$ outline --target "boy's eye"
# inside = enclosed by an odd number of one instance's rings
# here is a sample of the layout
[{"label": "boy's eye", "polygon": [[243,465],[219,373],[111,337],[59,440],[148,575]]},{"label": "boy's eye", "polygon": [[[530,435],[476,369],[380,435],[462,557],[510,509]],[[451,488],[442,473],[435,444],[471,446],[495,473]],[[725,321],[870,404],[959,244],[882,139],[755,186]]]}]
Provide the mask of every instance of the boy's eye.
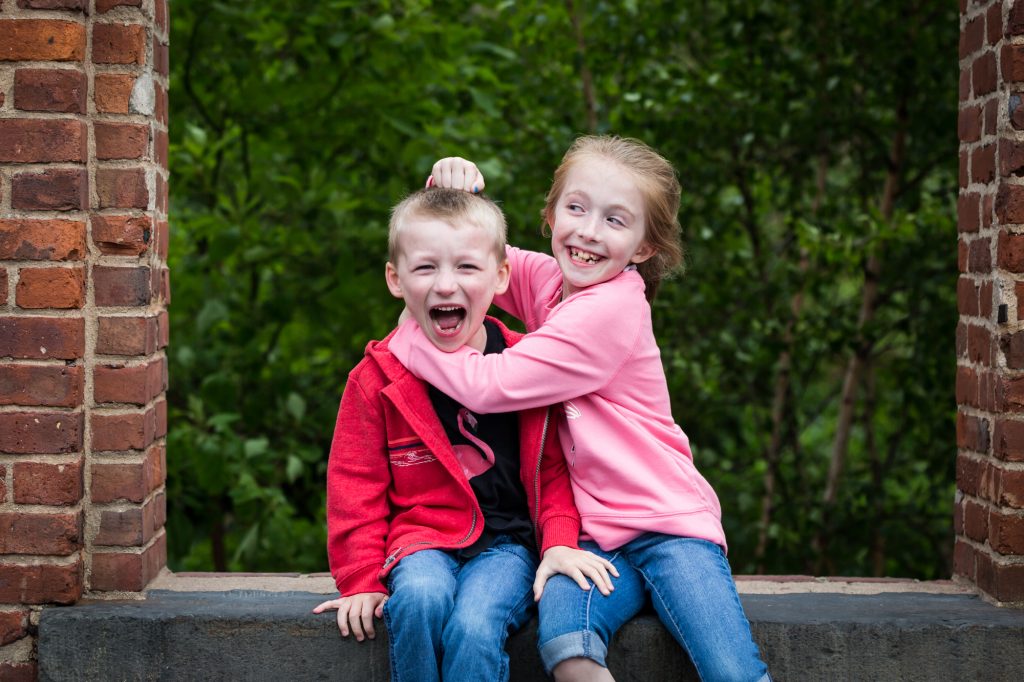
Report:
[{"label": "boy's eye", "polygon": [[468,270],[475,271],[481,269],[476,264],[470,263],[463,263],[458,266],[460,270]]},{"label": "boy's eye", "polygon": [[413,272],[424,272],[432,270],[434,266],[427,264],[422,264],[413,267]]}]

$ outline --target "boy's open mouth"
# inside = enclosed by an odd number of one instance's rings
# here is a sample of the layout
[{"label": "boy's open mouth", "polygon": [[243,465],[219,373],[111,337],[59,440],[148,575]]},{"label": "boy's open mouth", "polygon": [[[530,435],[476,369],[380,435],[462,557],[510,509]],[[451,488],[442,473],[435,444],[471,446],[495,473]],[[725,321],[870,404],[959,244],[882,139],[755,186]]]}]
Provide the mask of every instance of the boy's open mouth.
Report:
[{"label": "boy's open mouth", "polygon": [[596,254],[573,247],[569,247],[569,253],[572,260],[576,262],[592,266],[604,258]]},{"label": "boy's open mouth", "polygon": [[458,333],[466,316],[466,309],[459,305],[441,305],[432,307],[429,311],[429,315],[438,333],[442,335],[453,335]]}]

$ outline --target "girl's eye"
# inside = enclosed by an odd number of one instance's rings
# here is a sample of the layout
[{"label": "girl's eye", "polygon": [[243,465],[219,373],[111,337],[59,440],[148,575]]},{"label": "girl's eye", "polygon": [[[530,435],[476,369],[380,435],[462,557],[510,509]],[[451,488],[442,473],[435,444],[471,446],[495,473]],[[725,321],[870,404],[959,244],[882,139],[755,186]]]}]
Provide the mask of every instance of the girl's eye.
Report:
[{"label": "girl's eye", "polygon": [[614,225],[620,227],[626,226],[623,220],[615,216],[610,216],[607,220]]},{"label": "girl's eye", "polygon": [[567,208],[572,212],[582,212],[583,208],[581,204],[575,203],[568,203]]}]

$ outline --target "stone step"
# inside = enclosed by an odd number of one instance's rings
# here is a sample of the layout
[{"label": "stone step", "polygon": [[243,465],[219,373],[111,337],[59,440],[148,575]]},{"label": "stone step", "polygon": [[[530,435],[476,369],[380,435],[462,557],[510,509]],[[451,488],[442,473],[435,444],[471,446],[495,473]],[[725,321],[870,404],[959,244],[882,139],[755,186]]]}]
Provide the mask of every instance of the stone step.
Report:
[{"label": "stone step", "polygon": [[[92,602],[43,610],[39,627],[39,679],[46,681],[99,680],[318,680],[384,681],[388,679],[388,650],[382,626],[376,640],[362,643],[340,639],[332,612],[314,616],[310,610],[326,597],[319,592],[234,589],[222,591],[151,590],[145,600]],[[910,592],[850,594],[782,591],[778,593],[741,595],[756,638],[776,680],[1024,680],[1024,611],[993,606],[970,594]],[[697,675],[685,655],[652,613],[639,615],[618,633],[609,652],[610,669],[618,681],[697,680]],[[535,650],[536,627],[534,622],[510,639],[511,679],[517,682],[546,680]]]}]

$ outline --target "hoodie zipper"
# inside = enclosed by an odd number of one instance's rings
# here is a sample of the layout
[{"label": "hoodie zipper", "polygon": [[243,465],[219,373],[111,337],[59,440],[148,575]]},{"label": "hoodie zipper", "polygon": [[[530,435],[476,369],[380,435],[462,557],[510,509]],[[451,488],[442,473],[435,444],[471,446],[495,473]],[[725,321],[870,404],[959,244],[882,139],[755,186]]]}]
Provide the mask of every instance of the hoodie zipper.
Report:
[{"label": "hoodie zipper", "polygon": [[550,416],[550,406],[546,412],[545,416],[535,472],[534,483],[534,525],[538,548],[538,552],[541,545],[540,530],[539,525],[540,503],[540,481],[539,477],[543,456],[543,452],[547,435]]},{"label": "hoodie zipper", "polygon": [[[421,541],[417,542],[411,543],[402,546],[394,550],[385,560],[381,569],[386,569],[397,559],[398,555],[408,548],[420,545],[436,545],[437,543],[429,541]],[[470,529],[464,537],[458,540],[456,544],[460,545],[471,537],[475,529],[477,518],[476,509],[473,509],[473,515]]]}]

